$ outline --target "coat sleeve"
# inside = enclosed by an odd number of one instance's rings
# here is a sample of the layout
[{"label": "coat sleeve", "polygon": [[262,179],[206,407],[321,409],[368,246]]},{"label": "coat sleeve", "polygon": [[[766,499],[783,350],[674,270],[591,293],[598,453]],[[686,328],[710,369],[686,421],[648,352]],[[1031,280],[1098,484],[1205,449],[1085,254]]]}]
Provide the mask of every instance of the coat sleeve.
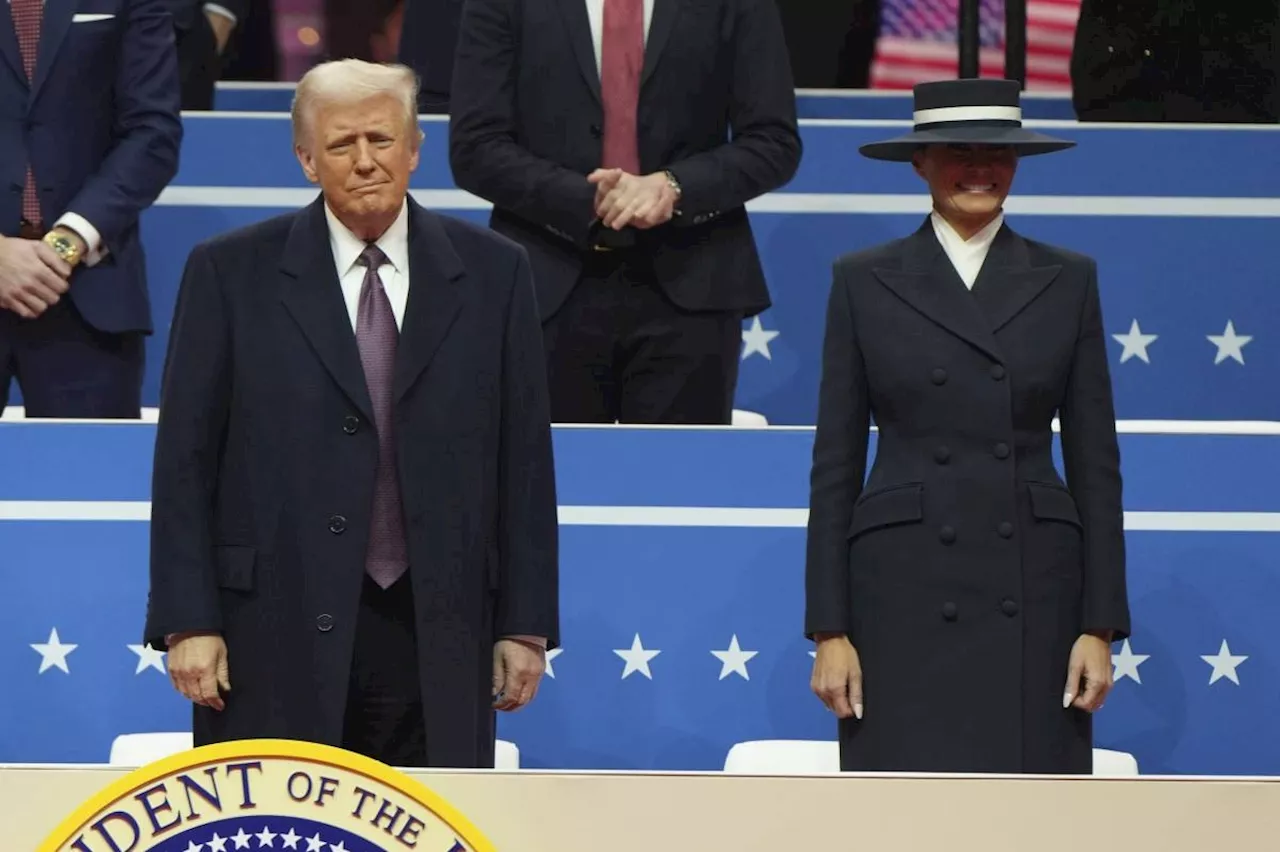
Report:
[{"label": "coat sleeve", "polygon": [[694,225],[728,211],[742,207],[748,202],[788,183],[798,169],[802,153],[790,59],[776,0],[739,0],[734,32],[734,76],[727,106],[732,138],[718,147],[674,163],[667,167],[681,185],[680,216],[671,222],[675,225]]},{"label": "coat sleeve", "polygon": [[533,278],[525,251],[520,248],[507,316],[502,365],[499,476],[499,553],[498,594],[495,635],[546,637],[548,650],[559,646],[558,515],[548,387],[540,321],[535,299]]},{"label": "coat sleeve", "polygon": [[206,248],[199,245],[190,255],[180,285],[162,379],[160,409],[153,459],[150,574],[145,640],[158,649],[166,648],[165,635],[193,631],[219,632],[222,628],[212,547],[212,513],[219,466],[219,453],[228,417],[230,390],[227,314],[215,265]]},{"label": "coat sleeve", "polygon": [[807,530],[804,633],[810,638],[819,633],[853,633],[850,608],[848,532],[854,505],[865,480],[870,421],[870,411],[866,374],[855,331],[847,279],[837,263],[827,307],[817,421],[811,468],[809,517]]},{"label": "coat sleeve", "polygon": [[1120,462],[1111,379],[1109,372],[1095,262],[1090,261],[1080,327],[1064,399],[1060,409],[1061,440],[1067,484],[1074,496],[1082,520],[1084,541],[1083,631],[1112,630],[1115,641],[1129,636],[1130,620],[1126,584],[1125,544]]}]

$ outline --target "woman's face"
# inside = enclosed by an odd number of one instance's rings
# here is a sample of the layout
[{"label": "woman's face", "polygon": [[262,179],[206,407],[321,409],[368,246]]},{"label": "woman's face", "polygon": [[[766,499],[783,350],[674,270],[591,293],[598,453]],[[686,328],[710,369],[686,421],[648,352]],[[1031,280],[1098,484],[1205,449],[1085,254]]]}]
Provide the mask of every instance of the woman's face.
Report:
[{"label": "woman's face", "polygon": [[916,172],[928,183],[935,209],[967,238],[993,220],[1001,209],[1010,190],[1017,165],[1017,156],[1011,147],[1003,146],[953,144],[928,146],[915,155],[913,162]]}]

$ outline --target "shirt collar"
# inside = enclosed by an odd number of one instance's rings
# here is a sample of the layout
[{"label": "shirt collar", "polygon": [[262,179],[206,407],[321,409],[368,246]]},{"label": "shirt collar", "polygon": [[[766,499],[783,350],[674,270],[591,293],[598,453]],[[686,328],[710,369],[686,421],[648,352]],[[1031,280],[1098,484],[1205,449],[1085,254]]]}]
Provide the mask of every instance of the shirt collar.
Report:
[{"label": "shirt collar", "polygon": [[950,223],[937,212],[933,210],[931,217],[936,235],[946,248],[963,248],[968,251],[979,251],[988,248],[993,241],[1004,222],[1003,210],[986,226],[968,240],[964,240],[956,231]]},{"label": "shirt collar", "polygon": [[[340,277],[350,271],[366,247],[366,243],[358,237],[339,220],[326,202],[324,206],[336,268]],[[408,264],[408,206],[406,200],[395,220],[375,242],[386,256],[389,263],[399,272],[405,272]]]}]

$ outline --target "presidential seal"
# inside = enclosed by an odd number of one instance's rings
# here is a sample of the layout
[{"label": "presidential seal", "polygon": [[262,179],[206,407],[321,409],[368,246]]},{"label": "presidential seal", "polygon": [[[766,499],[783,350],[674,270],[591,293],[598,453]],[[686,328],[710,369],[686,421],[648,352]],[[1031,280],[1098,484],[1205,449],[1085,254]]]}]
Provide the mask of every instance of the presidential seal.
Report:
[{"label": "presidential seal", "polygon": [[240,852],[244,850],[292,850],[308,852],[495,852],[495,847],[461,813],[417,781],[381,763],[341,749],[295,741],[247,740],[197,748],[142,767],[114,783],[67,818],[36,852]]}]

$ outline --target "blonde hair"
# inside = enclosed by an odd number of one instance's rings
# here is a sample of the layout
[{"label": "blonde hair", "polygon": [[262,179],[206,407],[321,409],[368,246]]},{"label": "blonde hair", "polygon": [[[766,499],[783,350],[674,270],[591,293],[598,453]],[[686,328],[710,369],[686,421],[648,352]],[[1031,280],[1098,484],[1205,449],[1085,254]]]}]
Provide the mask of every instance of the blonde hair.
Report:
[{"label": "blonde hair", "polygon": [[421,135],[417,122],[417,101],[419,82],[413,70],[404,65],[374,63],[356,59],[343,59],[318,64],[308,71],[297,84],[291,108],[293,139],[295,145],[303,145],[310,135],[312,117],[321,103],[350,104],[381,95],[391,95],[403,104],[410,136],[418,139]]}]

